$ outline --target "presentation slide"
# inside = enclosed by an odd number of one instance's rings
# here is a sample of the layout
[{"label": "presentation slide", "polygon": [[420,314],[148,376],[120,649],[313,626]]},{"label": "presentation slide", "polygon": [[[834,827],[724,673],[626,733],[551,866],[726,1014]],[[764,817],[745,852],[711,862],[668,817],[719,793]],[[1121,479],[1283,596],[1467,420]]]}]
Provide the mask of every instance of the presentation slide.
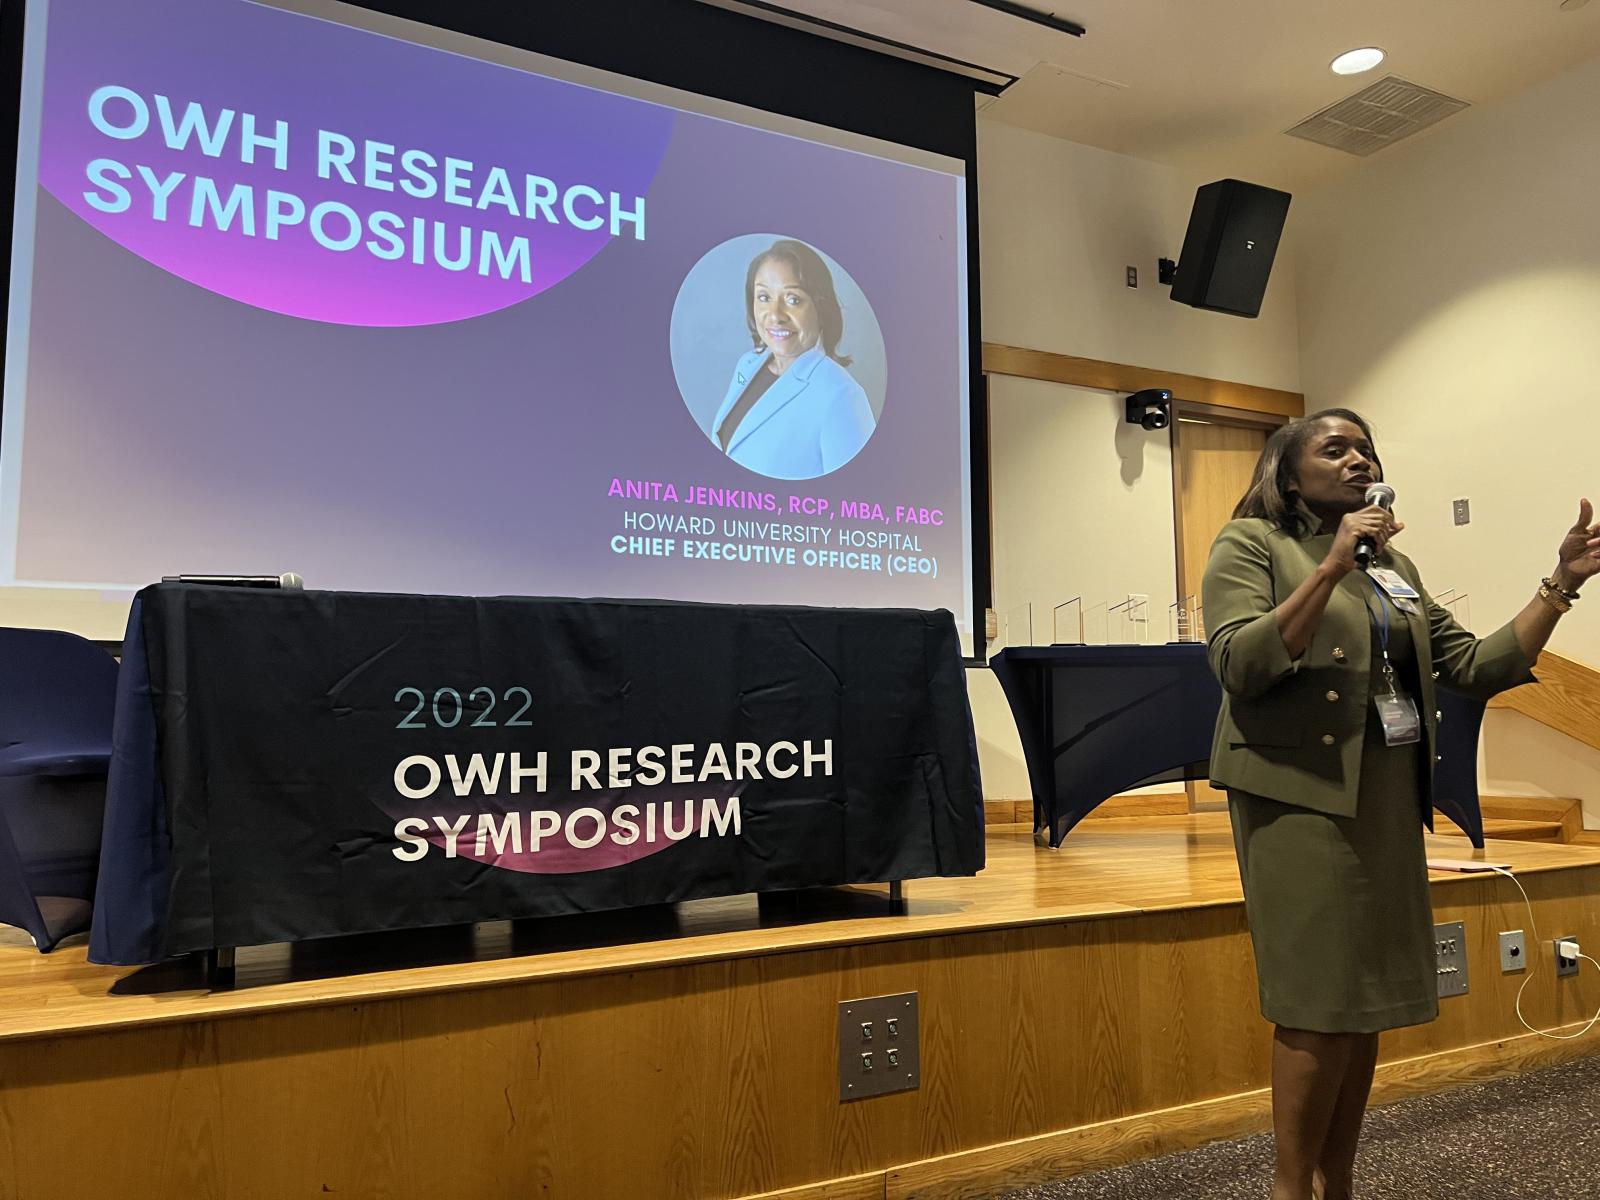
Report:
[{"label": "presentation slide", "polygon": [[[430,593],[650,597],[728,602],[950,608],[965,632],[973,628],[965,164],[957,161],[611,75],[341,5],[205,0],[31,0],[27,15],[0,449],[0,613],[56,595],[75,612],[125,608],[133,589],[175,573],[302,574],[308,587]],[[773,89],[824,86],[772,62]]]}]

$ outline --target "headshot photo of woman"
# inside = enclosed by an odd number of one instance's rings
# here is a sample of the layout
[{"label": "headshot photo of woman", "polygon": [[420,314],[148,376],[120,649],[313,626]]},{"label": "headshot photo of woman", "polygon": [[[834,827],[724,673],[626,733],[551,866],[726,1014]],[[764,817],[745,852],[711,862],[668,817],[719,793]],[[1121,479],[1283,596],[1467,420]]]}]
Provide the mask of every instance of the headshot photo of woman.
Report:
[{"label": "headshot photo of woman", "polygon": [[783,238],[761,251],[749,263],[743,295],[744,315],[752,348],[737,360],[709,431],[713,442],[732,460],[765,476],[788,479],[812,478],[835,470],[854,458],[874,432],[875,416],[865,390],[848,369],[852,360],[837,350],[845,332],[843,312],[830,270],[819,253],[802,242]]},{"label": "headshot photo of woman", "polygon": [[1433,1021],[1439,1012],[1436,953],[1423,829],[1431,814],[1439,687],[1482,700],[1532,680],[1531,666],[1586,582],[1600,570],[1600,539],[1589,500],[1579,501],[1576,524],[1550,540],[1557,557],[1547,578],[1529,581],[1530,600],[1507,624],[1479,639],[1429,596],[1416,566],[1392,544],[1405,525],[1366,496],[1384,477],[1371,429],[1354,411],[1331,408],[1280,427],[1267,441],[1248,489],[1212,546],[1202,588],[1210,664],[1224,686],[1209,775],[1227,794],[1264,1017],[1276,1026],[1271,1071],[1276,1162],[1272,1200],[1350,1200],[1357,1145],[1383,1030]]}]

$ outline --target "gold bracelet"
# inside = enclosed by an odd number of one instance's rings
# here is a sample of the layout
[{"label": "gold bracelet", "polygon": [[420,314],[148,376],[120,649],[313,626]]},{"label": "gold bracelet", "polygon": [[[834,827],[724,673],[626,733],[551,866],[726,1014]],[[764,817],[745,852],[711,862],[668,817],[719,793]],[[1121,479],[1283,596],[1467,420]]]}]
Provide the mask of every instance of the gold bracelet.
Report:
[{"label": "gold bracelet", "polygon": [[1575,602],[1580,598],[1577,592],[1563,588],[1554,581],[1552,576],[1541,580],[1544,585],[1570,603]]},{"label": "gold bracelet", "polygon": [[1541,582],[1538,592],[1539,598],[1548,604],[1559,614],[1564,614],[1570,611],[1571,603],[1557,590],[1546,582]]}]

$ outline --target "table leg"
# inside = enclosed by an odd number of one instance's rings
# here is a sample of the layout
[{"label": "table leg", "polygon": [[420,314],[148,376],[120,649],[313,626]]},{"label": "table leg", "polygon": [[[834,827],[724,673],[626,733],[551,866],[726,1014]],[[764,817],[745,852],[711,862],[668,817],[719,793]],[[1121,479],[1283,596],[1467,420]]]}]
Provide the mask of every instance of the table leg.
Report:
[{"label": "table leg", "polygon": [[212,991],[230,990],[234,988],[236,979],[235,968],[235,947],[222,947],[212,949],[206,952],[206,966],[208,981]]}]

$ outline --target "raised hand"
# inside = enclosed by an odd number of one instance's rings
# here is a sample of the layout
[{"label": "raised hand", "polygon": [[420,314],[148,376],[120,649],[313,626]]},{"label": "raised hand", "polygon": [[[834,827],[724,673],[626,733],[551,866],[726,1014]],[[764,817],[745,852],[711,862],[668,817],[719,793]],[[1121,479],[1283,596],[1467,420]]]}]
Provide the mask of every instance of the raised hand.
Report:
[{"label": "raised hand", "polygon": [[1594,510],[1590,501],[1586,498],[1581,499],[1577,522],[1565,533],[1558,550],[1558,566],[1552,576],[1553,581],[1568,591],[1576,591],[1585,580],[1600,572],[1600,525],[1593,524]]}]

